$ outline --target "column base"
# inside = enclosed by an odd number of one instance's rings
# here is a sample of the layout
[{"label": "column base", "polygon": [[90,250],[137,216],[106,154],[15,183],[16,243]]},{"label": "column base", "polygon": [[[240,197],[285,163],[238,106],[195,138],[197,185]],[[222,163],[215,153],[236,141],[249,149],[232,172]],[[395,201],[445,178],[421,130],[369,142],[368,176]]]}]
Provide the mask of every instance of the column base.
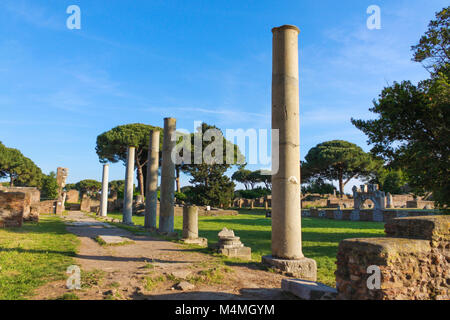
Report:
[{"label": "column base", "polygon": [[159,230],[157,230],[157,233],[160,235],[165,236],[171,238],[178,239],[178,235],[179,236],[177,232],[167,232]]},{"label": "column base", "polygon": [[185,244],[192,244],[197,245],[203,247],[208,247],[208,240],[205,238],[197,238],[195,239],[180,239],[182,240],[179,240]]},{"label": "column base", "polygon": [[273,268],[282,273],[288,276],[295,277],[303,280],[316,281],[317,279],[317,265],[315,260],[308,258],[303,258],[295,260],[291,260],[278,258],[269,255],[262,257],[262,263],[267,266]]}]

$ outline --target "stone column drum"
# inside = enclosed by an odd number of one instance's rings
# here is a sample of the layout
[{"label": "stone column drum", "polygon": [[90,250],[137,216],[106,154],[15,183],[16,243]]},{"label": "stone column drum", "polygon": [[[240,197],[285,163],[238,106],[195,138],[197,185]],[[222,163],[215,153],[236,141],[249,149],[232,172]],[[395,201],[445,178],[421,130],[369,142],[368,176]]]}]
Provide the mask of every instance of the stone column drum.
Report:
[{"label": "stone column drum", "polygon": [[279,162],[279,169],[272,177],[272,255],[263,257],[263,262],[281,271],[306,280],[316,281],[316,264],[314,260],[305,258],[302,252],[301,231],[300,166],[299,97],[298,41],[299,29],[295,26],[289,25],[273,28],[273,61],[272,84],[272,129],[279,130],[279,159],[274,159],[277,154],[273,153],[272,163]]},{"label": "stone column drum", "polygon": [[171,154],[175,146],[175,141],[172,141],[171,136],[175,133],[176,127],[176,119],[172,118],[164,118],[164,125],[163,144],[162,157],[161,179],[160,196],[160,206],[159,227],[159,231],[163,233],[170,233],[174,232],[174,199],[175,177],[175,165],[172,159]]},{"label": "stone column drum", "polygon": [[183,230],[182,235],[184,239],[194,239],[198,238],[198,208],[195,206],[184,206],[183,209]]},{"label": "stone column drum", "polygon": [[198,238],[198,207],[194,206],[183,206],[183,226],[182,237],[181,241],[185,243],[192,244],[196,244],[201,246],[206,247],[208,243],[206,238]]},{"label": "stone column drum", "polygon": [[159,158],[160,132],[159,129],[150,131],[149,146],[148,154],[147,175],[146,197],[145,208],[145,221],[144,226],[148,229],[156,229],[157,217],[157,194],[158,180]]},{"label": "stone column drum", "polygon": [[100,212],[100,216],[105,217],[107,216],[108,200],[108,193],[109,173],[109,167],[108,163],[103,165],[102,186],[101,203]]},{"label": "stone column drum", "polygon": [[135,156],[135,147],[129,145],[128,149],[126,170],[125,183],[124,203],[123,208],[123,224],[132,224],[132,214],[133,192],[133,188]]}]

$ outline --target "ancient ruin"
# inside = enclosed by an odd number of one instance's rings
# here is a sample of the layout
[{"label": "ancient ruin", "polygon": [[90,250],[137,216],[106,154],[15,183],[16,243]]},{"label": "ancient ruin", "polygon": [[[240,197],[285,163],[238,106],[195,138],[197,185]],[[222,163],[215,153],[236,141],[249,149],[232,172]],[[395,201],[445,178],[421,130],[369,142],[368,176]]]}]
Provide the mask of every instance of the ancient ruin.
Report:
[{"label": "ancient ruin", "polygon": [[56,208],[56,214],[60,216],[63,212],[65,207],[65,202],[66,194],[64,190],[65,184],[66,186],[66,181],[68,174],[68,169],[66,168],[58,167],[57,170],[57,177],[56,177],[58,185],[58,194]]},{"label": "ancient ruin", "polygon": [[109,167],[108,163],[103,165],[102,184],[101,202],[100,207],[100,216],[105,217],[107,216],[108,208],[108,197],[109,191],[108,193],[109,187],[108,189],[109,177]]},{"label": "ancient ruin", "polygon": [[236,237],[233,230],[228,230],[225,226],[218,234],[219,240],[217,245],[217,249],[219,253],[232,258],[237,258],[247,260],[251,260],[251,248],[245,247],[240,240],[240,237]]},{"label": "ancient ruin", "polygon": [[273,28],[273,62],[272,85],[272,129],[279,130],[279,159],[274,159],[276,153],[272,154],[272,165],[279,162],[279,170],[272,175],[272,255],[263,257],[262,262],[283,272],[287,272],[297,277],[308,280],[316,280],[316,262],[311,259],[305,258],[302,252],[301,227],[300,183],[299,112],[299,101],[298,40],[299,28],[289,25]]},{"label": "ancient ruin", "polygon": [[172,140],[172,136],[175,132],[176,128],[176,119],[172,118],[164,118],[164,125],[163,144],[162,157],[161,181],[160,190],[160,204],[159,227],[159,232],[170,233],[174,232],[174,199],[175,177],[175,165],[172,159],[172,151],[175,146],[175,141]]},{"label": "ancient ruin", "polygon": [[157,217],[157,205],[158,201],[157,197],[158,181],[159,159],[160,133],[159,129],[150,131],[149,146],[148,154],[147,175],[146,195],[145,212],[145,221],[144,226],[145,228],[156,229]]},{"label": "ancient ruin", "polygon": [[199,238],[198,233],[198,206],[184,206],[183,211],[183,224],[182,237],[181,241],[187,244],[195,244],[200,246],[207,247],[208,245],[208,240],[205,238]]},{"label": "ancient ruin", "polygon": [[127,155],[126,171],[125,180],[125,187],[123,211],[123,224],[133,225],[132,218],[133,193],[134,177],[135,153],[135,147],[129,145]]},{"label": "ancient ruin", "polygon": [[[410,217],[393,219],[385,225],[386,238],[348,239],[340,242],[337,258],[336,285],[339,299],[390,300],[413,299],[450,300],[450,294],[449,284],[450,274],[449,250],[450,244],[450,216],[433,216],[431,217]],[[380,281],[379,287],[369,285],[375,269],[379,271]]]}]

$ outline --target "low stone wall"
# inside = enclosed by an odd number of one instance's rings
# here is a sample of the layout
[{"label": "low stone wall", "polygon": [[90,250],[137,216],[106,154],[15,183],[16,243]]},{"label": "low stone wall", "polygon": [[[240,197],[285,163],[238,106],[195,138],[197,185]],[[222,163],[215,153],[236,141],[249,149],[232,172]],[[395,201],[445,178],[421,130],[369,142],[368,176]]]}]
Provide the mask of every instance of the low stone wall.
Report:
[{"label": "low stone wall", "polygon": [[435,207],[434,202],[432,201],[417,200],[413,200],[411,201],[407,201],[406,203],[406,207],[408,208],[427,209],[434,209]]},{"label": "low stone wall", "polygon": [[17,227],[21,227],[23,222],[23,215],[26,205],[26,199],[27,195],[22,192],[5,192],[0,190],[0,228]]},{"label": "low stone wall", "polygon": [[436,215],[435,211],[430,211],[386,210],[381,210],[377,211],[373,209],[359,210],[349,209],[339,210],[337,209],[333,210],[329,210],[310,208],[312,209],[302,209],[302,217],[311,217],[329,219],[340,220],[363,221],[388,222],[396,218],[403,217],[408,217],[428,215]]},{"label": "low stone wall", "polygon": [[[336,286],[338,293],[337,299],[344,300],[350,299],[389,300],[409,299],[428,300],[450,300],[450,216],[422,216],[418,217],[395,218],[385,224],[387,238],[346,239],[340,242],[337,257]],[[368,273],[368,268],[374,266],[380,270],[380,287],[369,289],[368,280],[372,275],[372,271]]]}]

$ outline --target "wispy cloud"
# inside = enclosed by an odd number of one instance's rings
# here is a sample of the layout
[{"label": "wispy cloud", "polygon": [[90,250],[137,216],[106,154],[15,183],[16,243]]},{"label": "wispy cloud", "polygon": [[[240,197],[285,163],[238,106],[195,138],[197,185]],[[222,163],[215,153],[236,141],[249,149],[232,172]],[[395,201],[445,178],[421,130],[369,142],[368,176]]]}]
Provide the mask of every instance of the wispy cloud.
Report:
[{"label": "wispy cloud", "polygon": [[12,1],[8,1],[3,3],[3,7],[11,14],[16,18],[24,21],[38,27],[44,28],[57,29],[61,29],[65,28],[65,20],[60,17],[55,15],[47,9],[45,7],[37,5],[35,2],[20,0],[16,0]]}]

